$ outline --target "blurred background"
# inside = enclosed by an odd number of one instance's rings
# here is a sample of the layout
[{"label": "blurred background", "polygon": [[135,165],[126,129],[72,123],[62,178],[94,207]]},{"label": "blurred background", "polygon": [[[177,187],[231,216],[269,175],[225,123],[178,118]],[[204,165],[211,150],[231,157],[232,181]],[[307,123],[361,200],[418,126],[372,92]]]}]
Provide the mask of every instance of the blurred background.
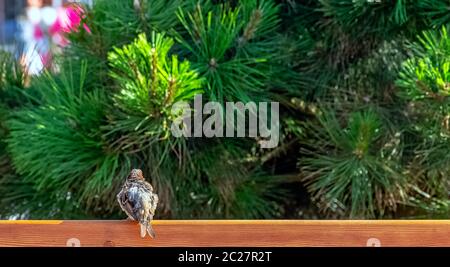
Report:
[{"label": "blurred background", "polygon": [[52,53],[56,52],[59,46],[64,45],[64,41],[61,35],[62,25],[67,21],[69,16],[66,11],[66,8],[69,4],[77,2],[87,4],[91,4],[90,0],[73,1],[63,0],[0,0],[0,49],[11,52],[17,55],[23,57],[23,63],[27,65],[31,74],[35,74],[42,70],[43,66],[51,57]]},{"label": "blurred background", "polygon": [[[401,0],[379,1],[357,0],[98,0],[88,1],[0,0],[0,218],[69,219],[98,219],[125,218],[114,198],[132,168],[141,168],[160,196],[157,218],[206,218],[360,219],[449,218],[450,209],[450,2],[446,0]],[[168,127],[174,119],[169,111],[177,100],[192,101],[196,93],[202,93],[204,102],[278,102],[280,106],[280,144],[274,149],[260,149],[260,138],[174,138]]]}]

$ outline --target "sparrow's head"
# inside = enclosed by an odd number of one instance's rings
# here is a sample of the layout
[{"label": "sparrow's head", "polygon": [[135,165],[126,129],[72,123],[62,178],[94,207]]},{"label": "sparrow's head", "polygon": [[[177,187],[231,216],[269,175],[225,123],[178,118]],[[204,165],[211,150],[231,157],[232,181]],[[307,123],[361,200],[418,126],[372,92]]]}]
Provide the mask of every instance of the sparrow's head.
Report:
[{"label": "sparrow's head", "polygon": [[144,178],[142,170],[138,169],[133,169],[130,173],[128,177],[126,178],[129,179],[135,179],[140,180],[138,179],[144,180]]}]

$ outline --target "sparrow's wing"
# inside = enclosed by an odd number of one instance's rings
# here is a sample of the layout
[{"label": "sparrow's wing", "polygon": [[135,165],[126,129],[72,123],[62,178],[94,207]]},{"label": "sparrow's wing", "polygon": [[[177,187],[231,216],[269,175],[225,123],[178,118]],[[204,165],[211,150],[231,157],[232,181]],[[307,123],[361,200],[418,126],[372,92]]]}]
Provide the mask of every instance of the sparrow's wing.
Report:
[{"label": "sparrow's wing", "polygon": [[126,211],[126,209],[124,201],[124,190],[122,189],[117,195],[117,200],[121,208],[124,212],[128,214]]},{"label": "sparrow's wing", "polygon": [[143,185],[142,189],[145,193],[145,197],[143,197],[143,202],[146,204],[144,204],[149,211],[152,216],[152,218],[155,213],[155,210],[157,206],[159,200],[157,194],[153,192],[153,188],[151,184],[146,181],[143,181],[142,185]]},{"label": "sparrow's wing", "polygon": [[151,217],[152,220],[155,213],[156,208],[159,201],[158,195],[154,193],[152,193],[151,201],[151,205],[150,212],[152,216],[151,215],[152,219]]},{"label": "sparrow's wing", "polygon": [[143,186],[147,192],[148,191],[153,192],[153,188],[151,184],[149,182],[145,181],[143,181]]},{"label": "sparrow's wing", "polygon": [[139,221],[139,218],[136,214],[133,201],[130,202],[130,197],[128,191],[129,190],[121,190],[117,196],[118,201],[120,206],[125,213],[131,218],[137,221]]}]

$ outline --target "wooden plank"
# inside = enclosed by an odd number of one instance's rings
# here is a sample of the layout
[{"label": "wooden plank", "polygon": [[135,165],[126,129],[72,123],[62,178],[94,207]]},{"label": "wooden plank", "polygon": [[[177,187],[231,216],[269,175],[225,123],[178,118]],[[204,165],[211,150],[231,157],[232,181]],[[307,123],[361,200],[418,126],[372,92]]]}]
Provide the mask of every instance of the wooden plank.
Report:
[{"label": "wooden plank", "polygon": [[164,247],[169,246],[194,247],[199,246],[214,246],[225,247],[229,246],[256,247],[273,246],[277,247],[290,246],[296,247],[307,246],[349,246],[358,247],[370,245],[375,246],[443,246],[450,247],[450,220],[428,221],[395,220],[360,221],[334,220],[329,221],[313,220],[160,220],[153,223],[157,235],[155,240],[148,237],[142,239],[139,235],[139,227],[135,222],[125,221],[0,221],[0,246],[150,246]]}]

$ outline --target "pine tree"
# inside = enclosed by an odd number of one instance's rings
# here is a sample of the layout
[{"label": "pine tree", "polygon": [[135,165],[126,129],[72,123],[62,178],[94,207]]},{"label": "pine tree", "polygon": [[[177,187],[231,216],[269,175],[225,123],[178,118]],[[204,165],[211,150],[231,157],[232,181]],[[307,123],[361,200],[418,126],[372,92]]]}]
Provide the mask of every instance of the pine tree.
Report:
[{"label": "pine tree", "polygon": [[[447,105],[445,101],[433,109],[434,103],[418,104],[418,90],[429,90],[431,94],[446,87],[447,82],[445,62],[449,61],[446,31],[438,32],[438,28],[448,23],[447,15],[437,11],[439,6],[449,6],[443,1],[424,1],[418,4],[414,1],[393,1],[367,4],[362,1],[320,1],[320,5],[310,3],[311,7],[324,17],[316,16],[312,25],[321,25],[326,33],[316,43],[321,45],[310,50],[310,55],[322,59],[315,61],[306,61],[302,69],[316,80],[312,87],[314,101],[319,103],[318,111],[312,115],[316,118],[300,124],[302,146],[299,157],[300,174],[320,209],[332,215],[369,218],[395,215],[398,205],[424,208],[428,211],[448,211],[449,176],[446,158],[443,153],[448,150],[446,136],[432,129],[444,125],[448,110],[441,108]],[[306,43],[312,43],[307,39],[314,39],[315,32],[311,32],[305,24],[308,33]],[[434,135],[434,142],[422,142]],[[431,154],[436,151],[435,158],[429,161]],[[321,67],[327,61],[333,65]],[[428,120],[436,122],[424,126]],[[320,53],[320,49],[329,49],[324,53]],[[419,134],[423,129],[427,133]]]},{"label": "pine tree", "polygon": [[[450,25],[449,2],[445,0],[412,1],[320,0],[275,1],[271,0],[169,0],[96,0],[92,6],[85,6],[80,27],[67,35],[70,44],[56,60],[53,68],[36,77],[28,77],[15,58],[5,53],[0,54],[0,217],[17,216],[35,218],[123,218],[114,198],[119,186],[131,168],[141,167],[154,184],[161,199],[159,218],[303,218],[297,212],[312,209],[320,218],[398,218],[410,214],[417,216],[448,216],[450,181],[449,134],[450,46],[448,33]],[[171,135],[170,124],[178,118],[171,113],[172,105],[179,100],[191,102],[197,93],[202,93],[203,101],[234,102],[276,101],[280,103],[280,145],[273,149],[260,149],[256,138],[176,138]]]},{"label": "pine tree", "polygon": [[[442,27],[439,31],[426,31],[419,35],[418,40],[411,46],[415,53],[413,57],[404,62],[403,68],[399,74],[398,85],[401,89],[400,96],[406,100],[409,106],[406,114],[412,125],[409,130],[416,136],[417,142],[413,143],[414,147],[414,154],[410,164],[407,168],[411,178],[415,180],[417,184],[416,190],[417,194],[413,199],[413,203],[431,210],[449,210],[448,202],[450,163],[449,151],[450,147],[450,102],[450,36],[446,27]],[[424,205],[423,201],[429,205]]]}]

